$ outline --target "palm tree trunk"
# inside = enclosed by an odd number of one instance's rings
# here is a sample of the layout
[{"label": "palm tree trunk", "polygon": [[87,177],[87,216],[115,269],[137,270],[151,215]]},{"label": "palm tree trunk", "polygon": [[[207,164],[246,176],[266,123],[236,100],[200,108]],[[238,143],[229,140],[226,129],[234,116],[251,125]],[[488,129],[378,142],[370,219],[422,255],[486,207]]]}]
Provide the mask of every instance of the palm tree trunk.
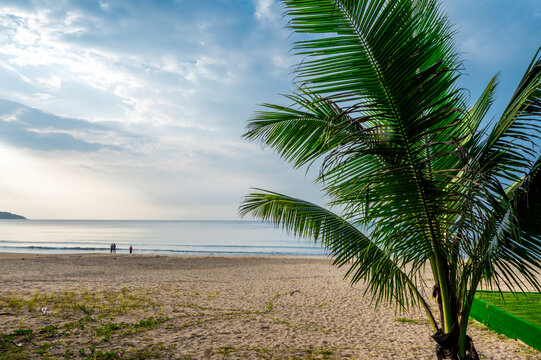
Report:
[{"label": "palm tree trunk", "polygon": [[[436,353],[438,360],[448,359],[455,360],[479,360],[479,358],[471,338],[466,334],[467,330],[467,323],[471,306],[466,306],[463,310],[460,324],[457,318],[453,317],[450,324],[446,327],[453,329],[449,332],[444,332],[446,319],[443,313],[443,297],[440,288],[440,284],[435,284],[433,291],[433,295],[436,299],[439,307],[442,324],[443,329],[439,329],[432,337],[436,342]],[[458,303],[456,298],[452,294],[448,300],[452,309],[454,314],[458,314]]]},{"label": "palm tree trunk", "polygon": [[449,359],[454,360],[479,360],[479,357],[472,340],[469,336],[465,335],[465,343],[466,347],[463,355],[460,354],[459,341],[460,336],[458,331],[454,331],[450,333],[444,334],[441,330],[432,336],[437,343],[436,348],[437,360]]}]

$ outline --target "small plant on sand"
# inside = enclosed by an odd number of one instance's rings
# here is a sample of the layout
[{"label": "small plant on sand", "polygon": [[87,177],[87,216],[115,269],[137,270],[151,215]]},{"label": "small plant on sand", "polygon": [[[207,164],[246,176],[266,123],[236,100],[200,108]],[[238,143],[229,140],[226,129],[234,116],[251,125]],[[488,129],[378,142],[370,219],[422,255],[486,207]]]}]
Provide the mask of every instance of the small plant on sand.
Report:
[{"label": "small plant on sand", "polygon": [[53,346],[54,346],[54,342],[44,342],[39,345],[39,350],[36,350],[36,353],[41,354],[46,354],[49,349]]},{"label": "small plant on sand", "polygon": [[3,348],[10,346],[10,344],[14,341],[14,337],[15,338],[13,334],[4,334],[0,333],[0,349]]},{"label": "small plant on sand", "polygon": [[31,312],[35,311],[36,307],[40,297],[39,292],[35,292],[34,296],[26,302],[26,305],[29,312]]},{"label": "small plant on sand", "polygon": [[3,297],[0,299],[0,303],[2,307],[8,307],[10,308],[17,313],[17,314],[21,312],[24,307],[25,303],[26,302],[22,299],[17,297],[12,296],[14,297]]},{"label": "small plant on sand", "polygon": [[48,313],[57,316],[69,314],[76,314],[80,312],[89,315],[93,312],[109,313],[114,314],[123,314],[132,309],[143,309],[151,307],[154,308],[158,304],[150,297],[155,294],[153,290],[145,291],[138,289],[131,289],[123,288],[119,291],[115,290],[98,290],[94,292],[84,289],[79,289],[67,291],[53,291],[50,293],[41,293],[37,292],[32,295],[4,297],[0,298],[0,309],[7,308],[18,314],[26,310],[33,312],[42,307],[47,307],[49,311]]},{"label": "small plant on sand", "polygon": [[280,293],[275,295],[274,295],[266,304],[264,313],[268,313],[272,311],[274,306],[274,301],[278,299],[280,297],[289,293]]},{"label": "small plant on sand", "polygon": [[103,342],[107,342],[110,338],[113,332],[117,330],[122,329],[128,326],[128,324],[124,323],[106,323],[96,329],[96,335],[98,335],[103,336],[101,340]]},{"label": "small plant on sand", "polygon": [[33,331],[32,329],[24,329],[20,328],[13,331],[13,335],[18,336],[24,337],[25,342],[26,341],[28,341],[32,340],[33,336],[34,336]]},{"label": "small plant on sand", "polygon": [[57,324],[51,324],[53,325],[48,325],[44,327],[39,330],[39,333],[46,337],[55,337],[58,333],[58,329],[59,325]]},{"label": "small plant on sand", "polygon": [[[453,28],[435,0],[283,0],[290,28],[306,37],[295,42],[294,51],[304,59],[295,69],[297,91],[285,96],[288,105],[267,104],[249,123],[244,137],[274,149],[296,168],[317,164],[321,168],[317,179],[330,202],[329,207],[341,211],[339,215],[326,208],[292,197],[268,191],[255,192],[246,197],[240,208],[240,215],[250,215],[283,227],[294,234],[322,242],[332,256],[335,266],[349,266],[347,274],[352,282],[365,280],[376,302],[387,301],[403,309],[416,304],[423,308],[432,327],[438,359],[479,359],[468,332],[468,319],[477,288],[481,285],[506,286],[519,291],[530,287],[541,290],[538,278],[541,262],[541,160],[540,152],[541,98],[541,57],[538,51],[530,62],[507,106],[497,121],[484,120],[493,102],[498,79],[493,77],[477,100],[468,104],[468,93],[457,84],[463,67],[453,43]],[[423,289],[424,269],[431,271],[436,285],[428,296]],[[439,315],[438,319],[429,297],[435,297]]]},{"label": "small plant on sand", "polygon": [[86,359],[91,360],[117,360],[123,358],[123,351],[118,350],[108,351],[98,350],[93,354],[87,357]]},{"label": "small plant on sand", "polygon": [[401,317],[397,317],[399,318],[395,318],[396,323],[397,322],[406,323],[418,324],[422,324],[426,323],[426,320],[414,319],[407,318]]},{"label": "small plant on sand", "polygon": [[229,355],[233,352],[237,351],[237,349],[235,347],[231,346],[221,346],[216,352],[216,353],[224,356],[228,356]]}]

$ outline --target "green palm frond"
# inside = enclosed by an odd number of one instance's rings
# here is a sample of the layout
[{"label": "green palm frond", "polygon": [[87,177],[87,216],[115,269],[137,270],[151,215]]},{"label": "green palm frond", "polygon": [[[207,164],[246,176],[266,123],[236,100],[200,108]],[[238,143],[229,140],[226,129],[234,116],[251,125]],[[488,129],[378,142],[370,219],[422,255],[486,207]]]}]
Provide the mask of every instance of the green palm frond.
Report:
[{"label": "green palm frond", "polygon": [[357,228],[342,218],[328,210],[312,203],[273,192],[266,191],[259,193],[253,193],[246,196],[239,210],[241,216],[251,215],[261,220],[270,222],[285,229],[297,236],[311,239],[324,245],[329,251],[335,265],[340,266],[349,266],[346,275],[353,284],[363,279],[367,282],[377,304],[383,299],[407,308],[411,302],[419,301],[428,309],[426,302],[414,284],[415,280],[391,257],[380,248]]},{"label": "green palm frond", "polygon": [[[522,280],[516,276],[517,270],[524,278],[526,282],[541,292],[541,284],[537,276],[541,271],[541,216],[541,157],[539,157],[528,174],[521,179],[520,185],[512,188],[509,194],[510,199],[509,216],[505,220],[509,219],[506,232],[504,232],[505,239],[499,247],[499,253],[493,258],[494,266],[500,268],[500,272],[505,273],[505,279],[514,282],[520,287]],[[515,269],[509,270],[503,266],[512,264]]]},{"label": "green palm frond", "polygon": [[484,144],[479,161],[482,167],[482,172],[487,176],[503,179],[511,183],[518,181],[531,167],[539,150],[536,146],[540,139],[541,131],[541,47],[531,62],[503,114]]},{"label": "green palm frond", "polygon": [[297,93],[284,96],[293,103],[289,106],[284,106],[269,104],[262,104],[269,110],[257,112],[248,124],[246,133],[243,135],[246,139],[259,141],[275,150],[286,160],[297,168],[307,164],[322,156],[338,146],[346,139],[359,131],[363,131],[362,124],[351,119],[349,109],[344,110],[331,100],[309,92],[305,89],[299,88]]},{"label": "green palm frond", "polygon": [[464,124],[464,133],[469,135],[463,140],[463,146],[468,147],[469,143],[474,139],[480,139],[484,132],[479,131],[479,128],[490,108],[494,102],[495,91],[498,84],[498,79],[499,75],[496,75],[490,80],[485,89],[476,102],[468,111],[466,114]]},{"label": "green palm frond", "polygon": [[[524,177],[519,188],[514,191],[513,201],[514,201],[516,209],[518,221],[520,225],[520,228],[524,235],[528,237],[534,237],[541,241],[541,168],[541,156],[536,162],[528,175]],[[541,251],[541,246],[540,244],[537,251]]]},{"label": "green palm frond", "polygon": [[536,276],[541,270],[541,228],[539,227],[541,216],[539,188],[541,181],[539,173],[540,159],[534,154],[538,153],[539,129],[541,118],[541,59],[538,52],[534,57],[503,115],[487,138],[473,145],[471,166],[479,166],[479,181],[483,184],[483,188],[471,188],[479,194],[485,192],[485,199],[489,204],[489,215],[485,221],[479,221],[484,227],[480,228],[479,237],[473,240],[470,247],[463,247],[471,262],[476,261],[476,275],[479,279],[496,286],[501,282],[512,288],[525,289],[524,282],[539,290],[540,284]]}]

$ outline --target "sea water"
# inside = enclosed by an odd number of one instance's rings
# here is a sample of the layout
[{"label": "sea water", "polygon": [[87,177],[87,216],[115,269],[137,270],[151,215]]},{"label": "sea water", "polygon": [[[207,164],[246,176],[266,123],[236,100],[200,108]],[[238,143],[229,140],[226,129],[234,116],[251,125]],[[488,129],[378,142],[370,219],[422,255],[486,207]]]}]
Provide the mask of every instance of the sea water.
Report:
[{"label": "sea water", "polygon": [[325,250],[310,240],[295,237],[266,223],[255,221],[199,221],[181,220],[177,221],[105,220],[0,220],[0,252],[51,253],[109,253],[111,243],[116,243],[118,253],[127,253],[131,244],[136,254],[228,255],[278,255],[325,256]]}]

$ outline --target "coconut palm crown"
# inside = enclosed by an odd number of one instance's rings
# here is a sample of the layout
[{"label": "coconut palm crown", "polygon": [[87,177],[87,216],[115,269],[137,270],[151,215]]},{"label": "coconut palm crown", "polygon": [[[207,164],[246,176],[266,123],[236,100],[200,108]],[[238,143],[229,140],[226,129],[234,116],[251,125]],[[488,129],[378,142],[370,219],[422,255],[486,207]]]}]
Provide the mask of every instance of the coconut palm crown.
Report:
[{"label": "coconut palm crown", "polygon": [[[245,197],[239,211],[242,216],[250,215],[282,227],[296,235],[312,238],[326,246],[335,265],[348,267],[347,275],[352,283],[364,280],[376,304],[385,301],[400,307],[422,306],[432,326],[438,358],[473,359],[479,358],[467,333],[468,320],[475,292],[481,286],[514,290],[541,289],[538,275],[541,268],[541,159],[539,150],[541,111],[541,57],[537,51],[501,117],[492,121],[484,120],[494,100],[497,76],[490,80],[481,96],[471,106],[466,92],[457,85],[462,66],[453,43],[453,29],[436,2],[431,0],[284,0],[283,4],[292,30],[307,35],[293,45],[294,52],[304,59],[295,69],[296,90],[285,97],[289,105],[266,104],[249,122],[244,137],[270,147],[296,168],[317,164],[320,168],[317,179],[329,201],[328,208],[281,194],[260,190]],[[426,294],[421,274],[430,270],[436,283],[432,293]]]}]

